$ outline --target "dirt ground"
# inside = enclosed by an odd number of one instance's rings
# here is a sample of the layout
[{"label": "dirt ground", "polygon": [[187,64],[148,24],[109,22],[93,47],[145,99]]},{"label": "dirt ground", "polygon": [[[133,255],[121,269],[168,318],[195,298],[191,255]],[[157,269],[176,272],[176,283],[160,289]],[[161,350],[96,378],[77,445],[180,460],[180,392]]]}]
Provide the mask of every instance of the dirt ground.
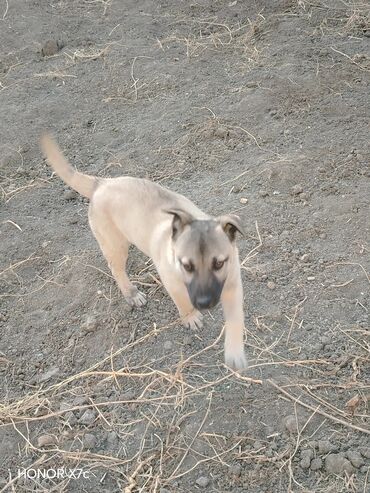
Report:
[{"label": "dirt ground", "polygon": [[[368,2],[332,0],[221,1],[75,0],[0,0],[0,176],[1,198],[0,241],[0,491],[26,491],[195,493],[370,492],[369,391],[369,136],[370,8]],[[69,190],[45,163],[37,143],[43,129],[52,129],[71,162],[82,171],[101,176],[129,175],[149,178],[185,195],[213,215],[237,211],[248,233],[239,241],[245,299],[248,371],[237,375],[223,366],[222,317],[220,308],[206,314],[205,327],[196,334],[178,324],[176,309],[163,288],[150,261],[133,248],[129,260],[129,273],[149,298],[146,308],[132,311],[121,297],[87,224],[87,201]],[[33,479],[34,472],[45,470],[49,477]],[[52,478],[55,469],[63,468],[64,477]],[[70,475],[74,467],[85,473],[78,478]]]}]

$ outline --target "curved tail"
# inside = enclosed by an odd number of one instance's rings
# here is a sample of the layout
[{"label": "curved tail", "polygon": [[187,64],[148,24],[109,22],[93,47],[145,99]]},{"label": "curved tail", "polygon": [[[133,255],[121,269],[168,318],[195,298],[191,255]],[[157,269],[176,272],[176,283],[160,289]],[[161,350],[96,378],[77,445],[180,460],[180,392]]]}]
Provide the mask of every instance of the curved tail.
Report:
[{"label": "curved tail", "polygon": [[82,195],[88,198],[91,198],[97,185],[97,178],[81,173],[75,170],[63,155],[61,150],[57,144],[49,134],[44,134],[41,138],[41,147],[48,162],[54,170],[65,183]]}]

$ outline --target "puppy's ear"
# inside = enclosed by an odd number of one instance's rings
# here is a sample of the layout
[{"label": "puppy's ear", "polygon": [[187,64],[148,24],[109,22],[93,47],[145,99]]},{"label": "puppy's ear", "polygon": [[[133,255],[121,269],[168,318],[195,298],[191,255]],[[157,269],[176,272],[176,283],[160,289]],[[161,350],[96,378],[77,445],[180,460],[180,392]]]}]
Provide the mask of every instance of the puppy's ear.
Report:
[{"label": "puppy's ear", "polygon": [[242,226],[240,217],[233,214],[221,216],[217,219],[223,229],[225,233],[229,238],[232,243],[235,239],[237,231],[244,236],[245,234]]},{"label": "puppy's ear", "polygon": [[166,210],[163,212],[173,215],[172,230],[172,237],[175,241],[182,232],[186,225],[190,224],[194,219],[189,213],[180,209],[173,209],[169,210]]}]

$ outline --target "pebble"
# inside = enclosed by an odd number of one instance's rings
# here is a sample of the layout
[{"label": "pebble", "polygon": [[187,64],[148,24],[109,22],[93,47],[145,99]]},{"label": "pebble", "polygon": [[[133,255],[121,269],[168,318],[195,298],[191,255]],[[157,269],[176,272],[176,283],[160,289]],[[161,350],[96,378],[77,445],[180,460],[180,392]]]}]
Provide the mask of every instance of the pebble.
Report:
[{"label": "pebble", "polygon": [[366,458],[370,459],[370,447],[360,447],[359,450],[362,456],[364,456]]},{"label": "pebble", "polygon": [[71,410],[64,415],[65,420],[72,426],[77,423],[77,419],[75,415]]},{"label": "pebble", "polygon": [[346,454],[346,455],[348,459],[354,467],[359,468],[364,465],[364,461],[360,453],[356,451],[354,451],[348,450]]},{"label": "pebble", "polygon": [[56,438],[52,435],[48,435],[47,434],[39,436],[37,442],[39,447],[42,447],[55,444],[56,442]]},{"label": "pebble", "polygon": [[263,198],[269,195],[269,193],[265,190],[260,190],[259,192],[259,196]]},{"label": "pebble", "polygon": [[201,476],[196,480],[196,484],[201,487],[204,488],[208,486],[210,481],[208,480],[210,479],[205,476]]},{"label": "pebble", "polygon": [[193,339],[191,335],[186,335],[183,340],[183,344],[186,345],[191,345],[193,341]]},{"label": "pebble", "polygon": [[289,415],[291,416],[284,417],[283,420],[283,424],[287,431],[289,431],[289,433],[297,433],[297,423],[296,416],[294,415]]},{"label": "pebble", "polygon": [[92,424],[95,420],[96,415],[94,411],[90,409],[87,409],[80,418],[79,421],[80,423],[88,426],[88,425]]},{"label": "pebble", "polygon": [[75,397],[72,403],[74,408],[74,406],[81,406],[89,403],[90,402],[88,397],[84,396],[78,396],[76,397]]},{"label": "pebble", "polygon": [[95,436],[95,435],[89,433],[85,435],[83,439],[83,444],[85,449],[92,449],[95,447],[97,440]]},{"label": "pebble", "polygon": [[107,440],[107,441],[109,444],[114,446],[116,443],[118,439],[118,436],[116,432],[115,431],[111,431],[108,433]]},{"label": "pebble", "polygon": [[76,200],[78,197],[78,195],[76,191],[72,190],[66,190],[63,195],[64,199],[69,201],[70,200]]},{"label": "pebble", "polygon": [[312,460],[310,467],[312,471],[316,471],[321,469],[322,467],[322,459],[320,458],[316,458]]},{"label": "pebble", "polygon": [[306,449],[301,452],[301,458],[300,465],[302,469],[309,469],[311,464],[311,460],[313,457],[313,451],[310,449]]},{"label": "pebble", "polygon": [[305,263],[306,263],[310,262],[311,258],[310,259],[310,254],[307,253],[301,256],[301,261]]},{"label": "pebble", "polygon": [[319,454],[323,455],[328,453],[336,451],[336,448],[334,444],[327,440],[319,440],[318,442],[318,446]]},{"label": "pebble", "polygon": [[98,322],[95,317],[90,315],[91,316],[87,316],[86,320],[82,327],[83,332],[86,333],[94,332],[97,328],[98,324]]},{"label": "pebble", "polygon": [[309,281],[314,281],[316,279],[315,276],[308,276],[307,279]]},{"label": "pebble", "polygon": [[240,198],[240,203],[242,204],[246,204],[248,203],[248,199],[244,197]]},{"label": "pebble", "polygon": [[40,383],[42,383],[47,381],[58,374],[60,371],[61,370],[57,367],[52,367],[47,371],[40,375],[39,374],[38,381]]},{"label": "pebble", "polygon": [[44,43],[44,44],[41,50],[42,57],[43,56],[52,56],[62,49],[64,45],[62,41],[58,40],[49,40]]},{"label": "pebble", "polygon": [[302,193],[303,191],[303,187],[299,184],[295,185],[291,188],[291,195],[298,195]]},{"label": "pebble", "polygon": [[327,472],[332,474],[343,475],[344,472],[351,474],[355,471],[351,463],[345,458],[344,458],[342,454],[329,454],[325,460],[325,467]]},{"label": "pebble", "polygon": [[163,346],[166,351],[170,350],[172,349],[173,345],[172,341],[168,340],[166,341],[165,341]]},{"label": "pebble", "polygon": [[230,471],[231,475],[236,477],[240,477],[242,468],[240,464],[236,464],[230,467]]},{"label": "pebble", "polygon": [[269,281],[267,282],[267,286],[270,290],[274,290],[276,287],[276,286],[275,282],[271,281]]}]

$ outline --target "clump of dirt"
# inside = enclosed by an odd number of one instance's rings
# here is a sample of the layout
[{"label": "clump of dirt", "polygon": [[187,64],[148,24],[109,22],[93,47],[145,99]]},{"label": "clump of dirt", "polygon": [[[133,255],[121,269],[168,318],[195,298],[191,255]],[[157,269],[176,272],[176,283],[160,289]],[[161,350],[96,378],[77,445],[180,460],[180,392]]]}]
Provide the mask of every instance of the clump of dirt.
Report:
[{"label": "clump of dirt", "polygon": [[[173,2],[57,1],[48,5],[13,0],[0,7],[1,190],[0,343],[0,490],[5,491],[110,491],[172,493],[203,491],[265,493],[273,491],[365,492],[369,484],[369,257],[369,149],[368,145],[369,9],[365,2],[279,1],[251,2],[231,1]],[[206,315],[204,329],[196,333],[184,330],[178,323],[177,314],[150,261],[134,249],[130,252],[128,271],[150,300],[142,311],[127,307],[92,237],[87,220],[87,201],[64,186],[42,159],[37,141],[44,128],[53,130],[72,163],[82,171],[101,176],[129,175],[150,178],[183,194],[214,215],[231,212],[240,214],[248,235],[239,242],[245,299],[248,370],[242,375],[223,367],[222,314],[218,308]],[[49,477],[33,477],[38,471],[48,470]],[[64,477],[52,477],[57,468],[63,471]]]}]

